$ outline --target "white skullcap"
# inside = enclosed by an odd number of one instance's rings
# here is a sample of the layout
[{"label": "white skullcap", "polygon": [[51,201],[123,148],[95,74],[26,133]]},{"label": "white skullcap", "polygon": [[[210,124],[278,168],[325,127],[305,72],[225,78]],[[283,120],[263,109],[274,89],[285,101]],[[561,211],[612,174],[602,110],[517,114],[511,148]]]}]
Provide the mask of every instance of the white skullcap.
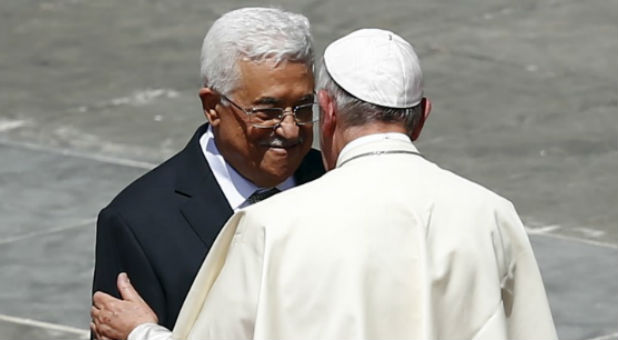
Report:
[{"label": "white skullcap", "polygon": [[393,108],[409,108],[418,105],[423,97],[422,82],[422,73],[418,58],[412,46],[401,37],[389,31],[378,29],[362,29],[351,33],[331,43],[326,49],[324,55],[324,61],[326,69],[334,81],[342,88],[360,100],[381,106]]}]

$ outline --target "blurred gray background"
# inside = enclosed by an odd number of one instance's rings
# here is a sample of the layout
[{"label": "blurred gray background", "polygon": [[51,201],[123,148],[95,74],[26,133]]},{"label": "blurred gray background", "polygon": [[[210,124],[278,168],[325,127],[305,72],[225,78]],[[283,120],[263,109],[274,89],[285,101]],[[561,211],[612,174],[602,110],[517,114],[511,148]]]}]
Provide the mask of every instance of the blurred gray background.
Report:
[{"label": "blurred gray background", "polygon": [[201,42],[211,23],[223,12],[248,5],[277,6],[308,15],[319,55],[331,40],[363,26],[391,29],[413,43],[420,57],[426,80],[426,95],[432,99],[435,107],[417,146],[428,158],[453,171],[489,187],[513,201],[528,229],[543,275],[560,337],[564,339],[618,339],[618,76],[618,0],[577,0],[359,1],[292,0],[288,1],[122,0],[0,0],[0,339],[62,339],[87,337],[96,215],[124,186],[183,147],[203,119],[196,93],[199,87],[199,57]]}]

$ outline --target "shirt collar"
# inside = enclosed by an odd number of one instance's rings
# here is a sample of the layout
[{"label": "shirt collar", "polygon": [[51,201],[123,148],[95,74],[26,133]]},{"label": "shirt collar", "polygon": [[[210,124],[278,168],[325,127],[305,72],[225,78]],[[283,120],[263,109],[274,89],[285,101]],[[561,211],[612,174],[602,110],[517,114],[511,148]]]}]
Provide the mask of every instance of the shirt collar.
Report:
[{"label": "shirt collar", "polygon": [[357,147],[377,141],[382,140],[389,140],[387,139],[396,140],[410,142],[410,137],[405,134],[397,132],[389,132],[385,133],[377,133],[364,136],[357,138],[346,144],[339,154],[337,160],[336,164],[340,164],[342,160],[346,155],[351,150]]},{"label": "shirt collar", "polygon": [[[241,175],[225,160],[217,148],[211,126],[208,126],[208,129],[200,139],[200,145],[207,162],[211,169],[218,184],[232,209],[237,210],[249,205],[247,201],[250,195],[259,189],[265,189],[259,187],[252,182]],[[295,177],[291,176],[275,187],[282,191],[296,186]]]}]

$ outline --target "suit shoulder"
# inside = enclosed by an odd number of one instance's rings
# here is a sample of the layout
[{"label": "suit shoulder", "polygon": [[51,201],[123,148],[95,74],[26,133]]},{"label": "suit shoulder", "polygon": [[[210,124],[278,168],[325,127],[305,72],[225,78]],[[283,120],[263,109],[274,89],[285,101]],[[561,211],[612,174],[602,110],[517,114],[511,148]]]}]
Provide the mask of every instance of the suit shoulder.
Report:
[{"label": "suit shoulder", "polygon": [[295,171],[294,176],[299,184],[307,183],[316,179],[322,176],[326,172],[323,165],[321,153],[315,149],[311,149],[303,159],[298,169]]},{"label": "suit shoulder", "polygon": [[303,165],[312,169],[317,173],[321,175],[325,173],[321,152],[318,150],[312,148],[307,154],[304,159],[303,164]]},{"label": "suit shoulder", "polygon": [[167,195],[174,191],[174,185],[181,162],[180,153],[175,155],[136,179],[119,192],[106,208],[109,211],[126,211],[130,206],[132,210],[140,207],[153,201],[159,200],[161,196]]},{"label": "suit shoulder", "polygon": [[322,156],[320,151],[316,149],[312,148],[311,148],[305,157],[305,158],[309,164],[318,165],[323,168],[322,161]]}]

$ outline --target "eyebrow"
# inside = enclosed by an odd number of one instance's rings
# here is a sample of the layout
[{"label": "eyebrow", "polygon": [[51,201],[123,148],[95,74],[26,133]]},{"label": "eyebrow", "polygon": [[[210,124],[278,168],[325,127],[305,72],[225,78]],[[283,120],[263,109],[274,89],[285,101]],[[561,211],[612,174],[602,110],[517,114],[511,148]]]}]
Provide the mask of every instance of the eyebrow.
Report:
[{"label": "eyebrow", "polygon": [[253,102],[254,105],[271,105],[276,106],[281,101],[273,97],[261,97]]},{"label": "eyebrow", "polygon": [[[281,104],[281,100],[273,97],[261,97],[253,102],[254,105],[268,105],[277,106]],[[305,95],[297,100],[296,103],[301,103],[310,102],[314,100],[315,95],[314,93],[310,93]]]},{"label": "eyebrow", "polygon": [[297,102],[309,102],[314,101],[315,97],[315,93],[310,93],[300,98]]}]

